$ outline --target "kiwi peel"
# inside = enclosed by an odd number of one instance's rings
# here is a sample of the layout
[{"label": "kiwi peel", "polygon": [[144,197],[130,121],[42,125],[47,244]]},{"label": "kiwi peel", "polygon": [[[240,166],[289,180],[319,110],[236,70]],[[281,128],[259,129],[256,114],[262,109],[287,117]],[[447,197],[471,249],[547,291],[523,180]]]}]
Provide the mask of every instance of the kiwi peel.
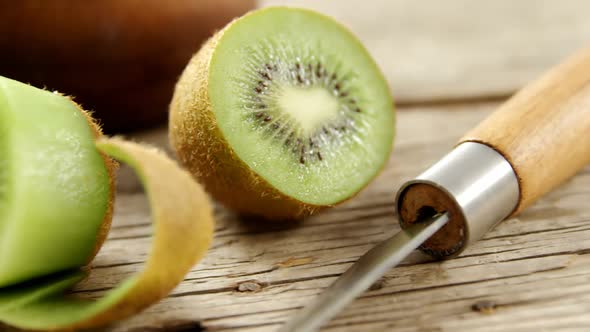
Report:
[{"label": "kiwi peel", "polygon": [[[67,247],[71,253],[53,252],[54,260],[41,267],[30,266],[30,262],[37,263],[39,259],[33,255],[43,256],[47,253],[37,251],[40,244],[7,242],[25,251],[14,251],[4,242],[0,242],[0,255],[10,260],[21,261],[21,265],[7,265],[13,268],[2,272],[3,284],[0,288],[0,322],[25,329],[42,330],[65,330],[96,327],[134,314],[166,296],[204,254],[211,243],[213,230],[212,210],[205,192],[189,175],[158,150],[116,138],[104,138],[88,114],[83,112],[68,98],[0,77],[0,116],[4,123],[15,124],[9,130],[3,128],[0,140],[9,157],[3,165],[2,180],[11,179],[3,192],[3,203],[9,213],[0,216],[0,238],[4,239],[32,232],[36,242],[55,241],[51,243],[41,243],[42,247]],[[115,165],[110,156],[130,165],[138,174],[147,194],[152,211],[154,235],[150,255],[143,270],[123,282],[100,299],[95,301],[80,299],[63,294],[72,286],[84,278],[89,271],[84,265],[93,258],[105,237],[112,213],[112,170],[106,169]],[[62,185],[66,190],[96,183],[98,190],[77,192],[74,202],[61,202],[74,192],[63,192],[67,197],[49,197],[17,206],[12,197],[27,197],[14,192],[15,188],[26,189],[12,167],[24,158],[9,148],[26,150],[32,155],[42,154],[47,149],[59,156],[63,163],[84,169],[92,176],[82,176],[79,183]],[[65,224],[53,223],[51,219],[45,223],[35,224],[36,219],[9,219],[22,215],[22,209],[48,209],[42,205],[51,206],[54,201],[62,205],[55,213],[61,213]],[[27,115],[51,112],[53,116],[43,115],[50,121],[54,121],[55,127],[50,123],[45,127],[31,126],[42,132],[36,133],[15,119],[16,109],[24,122]],[[43,173],[45,182],[72,180],[72,175],[64,176],[61,168],[50,168],[54,165],[46,162],[44,170],[43,165],[24,166]],[[90,218],[86,220],[76,220],[67,215],[68,207],[87,208],[91,212],[85,211]],[[37,139],[36,135],[64,139],[69,142]],[[77,232],[78,237],[69,239],[69,244],[62,240],[69,232]],[[75,206],[79,200],[97,209]],[[62,233],[48,238],[42,233]],[[13,129],[18,129],[25,136],[14,134]],[[80,147],[73,150],[67,143]],[[76,160],[76,153],[82,157]],[[40,187],[47,190],[41,182]]]},{"label": "kiwi peel", "polygon": [[392,148],[395,120],[392,99],[386,82],[374,61],[358,40],[346,29],[330,18],[305,9],[271,7],[252,12],[234,21],[212,37],[191,60],[177,84],[170,108],[170,139],[179,159],[205,186],[216,199],[241,213],[260,215],[273,219],[290,219],[308,216],[324,208],[335,205],[355,195],[375,177],[387,161]]}]

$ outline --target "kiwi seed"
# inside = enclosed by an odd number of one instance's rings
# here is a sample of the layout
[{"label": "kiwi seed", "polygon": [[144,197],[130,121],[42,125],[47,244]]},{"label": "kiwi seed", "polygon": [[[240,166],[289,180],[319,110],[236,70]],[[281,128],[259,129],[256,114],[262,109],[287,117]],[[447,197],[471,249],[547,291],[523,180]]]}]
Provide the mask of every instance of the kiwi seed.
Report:
[{"label": "kiwi seed", "polygon": [[[321,150],[323,144],[333,144],[339,140],[339,132],[355,131],[354,113],[362,113],[361,108],[356,105],[356,99],[350,96],[343,88],[346,84],[345,77],[338,77],[336,73],[330,73],[326,67],[321,61],[303,63],[299,61],[292,65],[278,61],[273,63],[265,63],[253,69],[259,79],[252,82],[253,86],[251,90],[255,92],[255,97],[249,96],[244,96],[244,107],[250,110],[251,117],[257,121],[259,125],[267,131],[268,136],[281,141],[286,148],[293,153],[295,159],[301,163],[323,161]],[[293,118],[280,116],[282,110],[276,106],[276,94],[275,87],[280,88],[280,80],[273,80],[273,77],[280,77],[283,81],[292,78],[295,86],[306,88],[319,87],[331,92],[340,104],[341,119],[334,121],[327,122],[312,133],[308,135],[301,134],[299,128],[293,125]]]}]

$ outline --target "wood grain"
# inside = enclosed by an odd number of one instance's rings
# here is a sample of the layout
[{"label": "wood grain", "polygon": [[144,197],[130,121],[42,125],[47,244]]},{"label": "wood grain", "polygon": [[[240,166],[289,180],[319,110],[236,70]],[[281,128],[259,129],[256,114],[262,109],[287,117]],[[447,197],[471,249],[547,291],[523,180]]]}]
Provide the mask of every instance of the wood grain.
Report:
[{"label": "wood grain", "polygon": [[[334,16],[352,29],[376,58],[391,84],[399,105],[421,105],[400,108],[399,119],[395,151],[388,166],[377,180],[352,201],[298,224],[270,224],[240,217],[221,207],[216,208],[217,227],[213,248],[169,297],[136,317],[109,327],[107,331],[272,331],[324,289],[370,247],[397,231],[393,205],[394,193],[402,182],[414,176],[445,154],[465,132],[487,116],[508,96],[574,50],[582,47],[590,33],[590,23],[587,19],[588,3],[580,0],[540,1],[536,0],[479,2],[456,0],[441,2],[386,0],[362,2],[348,0],[335,2],[300,0],[288,3],[315,8]],[[392,270],[327,326],[325,331],[527,331],[587,331],[590,327],[590,198],[590,168],[585,170],[543,198],[517,217],[505,221],[455,259],[439,263],[429,262],[417,252],[399,267]],[[140,268],[145,260],[151,232],[147,205],[138,183],[127,169],[122,169],[113,231],[94,264],[93,274],[75,292],[81,296],[96,297]],[[135,136],[139,140],[167,147],[165,129]],[[285,3],[279,0],[263,0],[262,5]]]},{"label": "wood grain", "polygon": [[[490,114],[496,102],[461,106],[411,108],[410,112],[400,112],[395,152],[383,174],[355,199],[301,223],[289,224],[265,223],[255,219],[243,219],[218,206],[216,210],[216,236],[213,247],[203,261],[193,269],[169,297],[136,317],[109,327],[106,331],[197,331],[201,328],[211,331],[272,331],[324,289],[370,247],[398,230],[393,204],[395,190],[404,181],[417,174],[447,152],[463,133]],[[590,168],[586,169],[517,217],[505,221],[456,259],[443,262],[429,262],[418,252],[390,272],[328,325],[325,331],[442,331],[566,329],[583,331],[590,327],[590,229]],[[112,233],[94,263],[94,269],[89,279],[77,287],[76,294],[86,297],[96,297],[142,267],[150,241],[150,219],[146,199],[135,179],[123,168]],[[166,147],[165,129],[139,135],[133,138]]]},{"label": "wood grain", "polygon": [[[487,116],[508,96],[571,52],[587,44],[590,33],[589,3],[582,0],[552,0],[492,1],[449,0],[442,2],[419,0],[328,1],[298,0],[289,3],[318,9],[337,18],[358,35],[375,57],[389,80],[400,107],[396,147],[388,166],[376,180],[353,200],[301,223],[273,224],[242,218],[217,205],[215,214],[217,221],[214,245],[202,262],[195,267],[169,297],[135,317],[106,328],[108,332],[144,331],[272,331],[323,290],[370,247],[399,230],[394,213],[394,194],[401,183],[418,174],[445,154],[465,132]],[[399,267],[392,270],[327,326],[325,331],[587,331],[590,327],[590,167],[541,199],[517,217],[505,221],[455,259],[440,263],[429,262],[417,252]],[[120,174],[113,229],[103,249],[95,260],[90,278],[76,288],[75,294],[94,299],[141,268],[146,259],[151,237],[151,225],[147,200],[132,172],[123,167]],[[131,137],[167,148],[166,130],[156,130]],[[287,3],[283,0],[262,0],[262,5]]]},{"label": "wood grain", "polygon": [[578,52],[516,94],[496,112],[468,133],[461,141],[479,142],[492,147],[499,152],[510,162],[519,180],[520,198],[514,213],[518,213],[530,205],[540,196],[552,189],[590,163],[590,48]]},{"label": "wood grain", "polygon": [[376,59],[390,83],[397,101],[401,104],[453,103],[468,100],[498,100],[508,96],[569,54],[589,44],[590,24],[586,14],[590,11],[590,2],[582,0],[518,0],[474,1],[464,0],[429,1],[425,0],[374,0],[364,1],[350,0],[328,1],[304,0],[258,0],[261,5],[280,5],[301,6],[315,9],[334,17],[347,26],[357,35]]}]

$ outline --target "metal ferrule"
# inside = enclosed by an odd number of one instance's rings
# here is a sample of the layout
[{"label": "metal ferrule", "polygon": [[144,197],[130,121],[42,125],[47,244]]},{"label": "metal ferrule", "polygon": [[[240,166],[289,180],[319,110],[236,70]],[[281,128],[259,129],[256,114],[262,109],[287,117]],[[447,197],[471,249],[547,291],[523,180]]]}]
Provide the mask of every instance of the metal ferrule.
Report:
[{"label": "metal ferrule", "polygon": [[464,142],[415,179],[404,184],[397,194],[397,208],[400,224],[402,228],[438,213],[447,212],[450,221],[419,248],[435,258],[446,258],[458,255],[468,243],[479,240],[490,228],[510,215],[517,206],[519,199],[519,183],[511,164],[498,152],[484,144],[472,142]]}]

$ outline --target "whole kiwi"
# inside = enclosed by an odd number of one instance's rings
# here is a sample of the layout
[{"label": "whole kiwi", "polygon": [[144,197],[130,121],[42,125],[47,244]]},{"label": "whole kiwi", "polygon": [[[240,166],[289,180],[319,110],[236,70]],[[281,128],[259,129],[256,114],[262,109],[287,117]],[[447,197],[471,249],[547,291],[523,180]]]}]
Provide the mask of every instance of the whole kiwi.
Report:
[{"label": "whole kiwi", "polygon": [[202,41],[233,18],[240,15],[254,7],[255,0],[226,0],[206,1],[184,0],[165,1],[157,0],[104,0],[100,1],[54,0],[50,1],[20,0],[16,1],[0,1],[0,75],[32,84],[37,87],[68,92],[86,109],[93,110],[93,116],[98,119],[107,132],[126,131],[155,125],[166,120],[168,104],[171,98],[175,82],[193,53],[197,51]]}]

